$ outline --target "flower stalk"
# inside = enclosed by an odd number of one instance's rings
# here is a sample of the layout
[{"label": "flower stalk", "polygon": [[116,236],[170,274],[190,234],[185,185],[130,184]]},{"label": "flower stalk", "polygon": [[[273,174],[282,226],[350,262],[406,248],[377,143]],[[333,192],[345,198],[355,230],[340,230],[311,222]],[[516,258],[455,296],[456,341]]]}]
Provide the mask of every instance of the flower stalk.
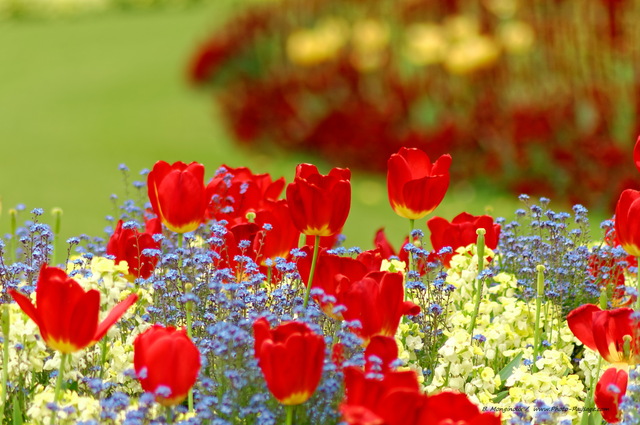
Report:
[{"label": "flower stalk", "polygon": [[542,312],[542,300],[544,296],[544,277],[545,265],[537,265],[537,274],[536,297],[536,313],[534,335],[534,345],[532,371],[533,369],[534,374],[537,370],[536,362],[540,353],[541,337],[541,328],[540,324]]},{"label": "flower stalk", "polygon": [[8,367],[9,357],[9,343],[10,319],[9,304],[2,304],[2,329],[3,343],[2,366],[3,364],[0,393],[0,399],[1,403],[0,412],[0,424],[4,423],[4,415],[7,404]]},{"label": "flower stalk", "polygon": [[476,229],[477,239],[476,243],[477,247],[478,268],[477,270],[475,294],[474,309],[469,326],[468,330],[471,338],[473,338],[473,334],[480,306],[482,295],[483,282],[482,277],[482,271],[484,267],[485,236],[486,230],[483,228]]},{"label": "flower stalk", "polygon": [[[54,395],[54,404],[58,404],[60,400],[62,391],[65,369],[66,365],[69,355],[69,353],[61,353],[61,358],[58,376],[56,381],[56,385]],[[52,425],[55,423],[56,414],[52,412],[50,423]]]},{"label": "flower stalk", "polygon": [[303,308],[307,309],[306,308],[308,304],[310,292],[312,287],[317,261],[319,251],[320,237],[319,235],[316,235],[314,239],[314,249],[313,253],[311,266],[308,283],[305,291],[303,303]]}]

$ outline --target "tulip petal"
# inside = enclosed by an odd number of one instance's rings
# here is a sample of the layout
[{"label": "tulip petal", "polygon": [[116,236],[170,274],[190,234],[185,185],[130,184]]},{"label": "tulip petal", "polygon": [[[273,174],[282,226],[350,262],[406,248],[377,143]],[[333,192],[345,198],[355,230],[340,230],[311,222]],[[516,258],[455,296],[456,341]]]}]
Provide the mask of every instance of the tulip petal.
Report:
[{"label": "tulip petal", "polygon": [[593,313],[597,312],[602,310],[598,306],[591,304],[585,304],[573,310],[568,314],[567,319],[568,325],[573,334],[586,346],[595,351],[599,351],[594,338],[593,325]]},{"label": "tulip petal", "polygon": [[27,316],[38,326],[42,335],[43,339],[45,339],[46,331],[46,327],[42,323],[38,311],[32,302],[30,298],[17,291],[11,288],[8,292]]},{"label": "tulip petal", "polygon": [[[86,292],[76,304],[73,310],[69,327],[69,332],[66,339],[58,342],[68,343],[72,344],[68,348],[69,352],[74,352],[89,346],[93,340],[96,330],[98,322],[100,305],[100,292],[94,289]],[[60,352],[65,352],[65,350],[59,347]]]},{"label": "tulip petal", "polygon": [[[613,367],[606,370],[599,380],[596,386],[594,397],[595,404],[599,409],[604,419],[609,423],[615,423],[619,422],[619,405],[622,397],[626,392],[628,381],[628,374],[626,370]],[[617,387],[618,391],[611,391],[611,385]]]},{"label": "tulip petal", "polygon": [[98,341],[102,339],[109,329],[126,311],[130,307],[138,300],[138,295],[134,293],[129,295],[126,299],[114,306],[107,316],[98,326],[93,340]]}]

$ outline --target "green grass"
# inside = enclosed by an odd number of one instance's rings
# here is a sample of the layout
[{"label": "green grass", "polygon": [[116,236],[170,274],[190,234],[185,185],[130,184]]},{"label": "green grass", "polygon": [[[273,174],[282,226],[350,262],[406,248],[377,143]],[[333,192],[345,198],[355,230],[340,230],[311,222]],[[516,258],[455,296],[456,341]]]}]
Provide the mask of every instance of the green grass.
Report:
[{"label": "green grass", "polygon": [[[324,173],[332,166],[303,153],[275,151],[269,153],[243,149],[233,144],[217,117],[211,96],[188,86],[185,77],[185,64],[194,47],[225,15],[226,7],[216,3],[179,10],[161,10],[129,13],[115,12],[60,21],[23,21],[5,22],[0,25],[0,192],[3,208],[0,217],[0,232],[5,233],[9,230],[7,209],[23,202],[30,209],[38,206],[49,212],[55,206],[63,209],[63,238],[81,234],[102,235],[106,215],[113,213],[110,194],[123,192],[122,177],[117,165],[125,162],[134,174],[144,168],[151,168],[156,160],[205,163],[208,179],[219,165],[248,166],[255,172],[268,172],[291,181],[296,163],[315,162]],[[354,203],[345,231],[349,245],[369,247],[376,228],[386,227],[396,247],[408,230],[408,223],[394,214],[388,205],[384,177],[353,172]],[[514,197],[494,192],[491,187],[474,187],[466,182],[453,182],[451,190],[436,213],[448,219],[463,211],[480,214],[488,210],[494,215],[511,217],[518,204]],[[425,229],[424,219],[417,227]]]}]

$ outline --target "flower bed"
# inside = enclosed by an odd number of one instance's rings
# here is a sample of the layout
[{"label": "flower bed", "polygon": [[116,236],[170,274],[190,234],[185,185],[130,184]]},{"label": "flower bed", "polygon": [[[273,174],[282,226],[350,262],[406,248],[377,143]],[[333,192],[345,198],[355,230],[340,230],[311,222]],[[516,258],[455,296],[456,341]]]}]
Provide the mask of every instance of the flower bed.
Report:
[{"label": "flower bed", "polygon": [[[316,153],[329,159],[369,170],[385,171],[385,159],[402,146],[418,147],[434,157],[449,152],[458,159],[451,170],[458,180],[483,178],[514,192],[565,199],[569,202],[605,208],[615,203],[615,193],[634,184],[634,171],[624,156],[633,136],[639,133],[637,51],[629,47],[640,43],[631,15],[637,14],[637,3],[621,1],[544,1],[528,6],[514,0],[467,0],[427,1],[405,0],[357,1],[281,0],[240,10],[196,47],[188,68],[191,81],[214,94],[231,131],[240,142],[256,146],[263,142]],[[610,170],[605,178],[598,170]]]},{"label": "flower bed", "polygon": [[450,156],[444,155],[433,163],[422,150],[403,148],[389,159],[388,183],[391,208],[412,226],[402,249],[390,246],[383,231],[373,232],[374,250],[339,246],[339,234],[350,210],[350,170],[336,168],[323,176],[314,165],[301,164],[292,183],[243,168],[220,167],[206,185],[204,165],[159,162],[146,174],[147,184],[136,182],[133,198],[121,201],[111,223],[108,241],[84,236],[67,240],[67,247],[56,239],[56,230],[39,222],[39,208],[19,227],[20,211],[11,210],[12,232],[3,239],[0,271],[2,306],[2,377],[0,423],[65,423],[360,424],[507,424],[638,423],[639,395],[634,367],[638,357],[636,307],[636,269],[639,241],[634,222],[639,192],[625,190],[618,205],[617,220],[603,223],[602,241],[594,242],[590,234],[586,208],[576,205],[571,213],[551,211],[548,198],[535,202],[525,195],[513,221],[463,213],[450,222],[437,217],[421,222],[438,207],[448,187]]}]

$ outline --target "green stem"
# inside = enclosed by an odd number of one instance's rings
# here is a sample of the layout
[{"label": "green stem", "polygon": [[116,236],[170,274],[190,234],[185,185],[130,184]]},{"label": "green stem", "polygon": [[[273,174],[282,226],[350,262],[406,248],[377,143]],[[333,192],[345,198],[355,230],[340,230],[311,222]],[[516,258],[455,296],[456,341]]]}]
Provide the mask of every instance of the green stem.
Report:
[{"label": "green stem", "polygon": [[[193,304],[190,300],[185,303],[185,318],[186,324],[185,324],[187,335],[191,340],[192,336],[192,314]],[[189,389],[187,399],[189,412],[193,412],[194,408],[193,389]],[[184,238],[183,234],[178,234],[178,248],[182,250],[184,243]],[[178,260],[178,270],[181,281],[182,269],[182,253],[181,253]],[[185,293],[189,293],[193,290],[193,285],[189,283],[184,284]],[[171,414],[170,409],[167,414]]]},{"label": "green stem", "polygon": [[173,411],[171,406],[166,406],[165,409],[165,413],[167,424],[173,424],[174,419],[173,416]]},{"label": "green stem", "polygon": [[14,264],[17,260],[17,252],[16,254],[17,246],[16,242],[17,238],[17,209],[10,209],[9,211],[10,221],[11,237],[9,245],[7,249],[8,259],[9,257],[9,263]]},{"label": "green stem", "polygon": [[286,407],[285,405],[286,416],[285,425],[291,425],[293,424],[294,414],[294,410],[295,406],[293,405],[287,405]]},{"label": "green stem", "polygon": [[[410,244],[413,244],[412,234],[415,227],[415,219],[409,219],[410,226],[409,237],[408,239]],[[410,272],[413,259],[412,251],[409,251],[408,254],[409,259],[408,261],[407,268],[407,272]]]},{"label": "green stem", "polygon": [[100,343],[101,345],[101,352],[100,367],[99,380],[103,380],[104,375],[106,358],[108,351],[107,336],[105,335],[102,339]]},{"label": "green stem", "polygon": [[481,275],[484,265],[485,237],[486,229],[480,228],[476,230],[477,236],[477,244],[476,242],[477,251],[478,265],[476,281],[474,311],[473,311],[468,331],[471,338],[473,338],[473,334],[480,306],[482,294],[483,282]]},{"label": "green stem", "polygon": [[7,403],[8,368],[9,356],[9,343],[10,319],[9,304],[4,304],[2,307],[2,328],[3,342],[2,379],[0,393],[1,400],[0,401],[2,404],[0,410],[0,424],[4,424],[4,414],[6,409]]},{"label": "green stem", "polygon": [[57,257],[60,251],[60,237],[61,223],[62,209],[58,208],[54,208],[52,211],[52,215],[54,216],[53,238],[54,236],[53,245],[53,251],[51,257],[54,264],[58,265],[61,263]]},{"label": "green stem", "polygon": [[303,308],[306,309],[309,299],[309,295],[312,287],[317,261],[319,251],[320,237],[319,235],[315,235],[314,248],[310,272],[307,286],[305,291],[303,304]]},{"label": "green stem", "polygon": [[594,407],[594,400],[595,384],[599,375],[601,369],[602,361],[602,357],[599,357],[597,367],[594,373],[591,374],[591,378],[590,382],[589,391],[587,397],[585,401],[584,408],[581,419],[580,425],[589,425],[589,417],[592,412],[592,408]]},{"label": "green stem", "polygon": [[[69,354],[67,353],[61,353],[61,358],[58,376],[57,378],[55,390],[54,395],[54,404],[57,405],[61,397],[61,392],[63,384],[64,378],[63,378],[67,361]],[[50,423],[52,425],[55,423],[56,413],[52,412]]]},{"label": "green stem", "polygon": [[542,301],[544,294],[544,275],[545,267],[542,265],[538,265],[537,268],[538,273],[537,276],[536,311],[536,314],[534,336],[534,343],[533,360],[532,369],[534,373],[537,371],[536,363],[540,350],[540,330],[540,319],[541,313]]}]

